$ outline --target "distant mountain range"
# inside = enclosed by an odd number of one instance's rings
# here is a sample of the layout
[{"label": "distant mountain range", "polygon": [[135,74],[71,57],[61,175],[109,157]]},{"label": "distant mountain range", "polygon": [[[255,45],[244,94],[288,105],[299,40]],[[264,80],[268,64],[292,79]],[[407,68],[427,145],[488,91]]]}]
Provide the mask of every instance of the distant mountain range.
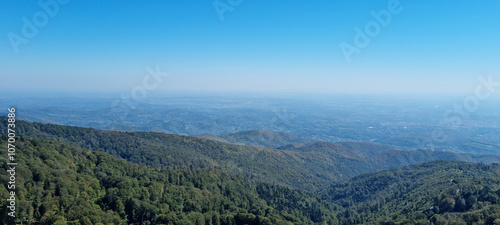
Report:
[{"label": "distant mountain range", "polygon": [[[104,152],[138,164],[162,168],[169,168],[183,166],[191,166],[195,168],[217,168],[226,170],[237,175],[242,175],[251,179],[274,183],[304,190],[313,191],[325,186],[335,181],[341,181],[362,173],[434,160],[456,160],[472,162],[495,163],[500,163],[500,155],[480,155],[421,150],[400,150],[396,147],[369,143],[341,143],[313,142],[280,132],[258,131],[241,132],[220,137],[223,142],[209,140],[203,138],[161,133],[147,132],[106,131],[95,129],[26,122],[18,120],[17,127],[18,135],[58,141],[78,146],[82,148]],[[5,132],[5,118],[1,118],[1,135]],[[249,146],[247,145],[268,146],[282,146],[275,149],[269,148]],[[236,142],[241,144],[230,144],[225,142]]]},{"label": "distant mountain range", "polygon": [[297,137],[293,135],[286,133],[277,131],[257,130],[251,130],[247,131],[238,132],[231,134],[220,136],[210,136],[208,135],[199,137],[217,141],[235,144],[254,146],[258,147],[273,148],[279,148],[286,145],[295,144],[310,144],[316,141]]},{"label": "distant mountain range", "polygon": [[[374,156],[383,152],[391,150],[397,150],[408,149],[406,148],[375,143],[357,142],[337,142],[332,145],[329,145],[322,141],[309,139],[300,138],[287,133],[278,131],[256,130],[251,130],[220,136],[211,136],[207,135],[198,137],[216,141],[235,144],[286,150],[298,150],[306,145],[315,143],[315,142],[319,143],[323,142],[324,148],[342,148],[356,153],[363,156],[369,157]],[[315,148],[322,144],[316,144]],[[310,148],[309,146],[304,148]]]}]

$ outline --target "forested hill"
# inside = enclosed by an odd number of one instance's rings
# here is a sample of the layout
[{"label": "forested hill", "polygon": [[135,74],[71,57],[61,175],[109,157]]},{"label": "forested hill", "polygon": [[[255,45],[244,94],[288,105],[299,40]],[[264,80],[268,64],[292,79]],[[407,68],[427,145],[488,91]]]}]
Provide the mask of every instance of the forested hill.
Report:
[{"label": "forested hill", "polygon": [[[491,225],[500,222],[500,166],[457,162],[437,161],[360,175],[341,183],[337,183],[316,193],[307,193],[285,187],[259,182],[253,182],[241,176],[236,176],[221,170],[184,167],[165,169],[156,169],[137,165],[101,152],[91,151],[60,142],[27,137],[21,137],[16,140],[18,165],[16,169],[17,223],[29,224],[165,224],[182,225],[187,224],[254,225],[345,224],[486,224]],[[0,156],[0,182],[5,185],[8,180],[6,159]],[[7,215],[6,201],[0,201],[0,224],[12,224]],[[6,199],[10,196],[3,184],[0,188],[0,198]],[[0,141],[0,145],[6,145],[6,141]]]},{"label": "forested hill", "polygon": [[252,130],[248,131],[244,131],[226,135],[219,137],[231,143],[238,143],[246,145],[261,147],[272,148],[276,148],[293,143],[302,144],[310,144],[314,142],[313,140],[303,139],[287,133],[275,131],[259,130]]},{"label": "forested hill", "polygon": [[[17,121],[16,159],[18,164],[16,171],[17,223],[46,224],[219,224],[227,225],[252,224],[405,224],[491,224],[500,223],[500,164],[475,164],[463,162],[436,161],[358,175],[366,171],[437,158],[479,160],[494,160],[495,156],[462,155],[443,152],[390,150],[371,157],[366,157],[326,142],[313,143],[290,150],[281,150],[226,144],[197,138],[158,133],[144,133],[109,131]],[[7,162],[3,154],[0,161],[0,198],[6,199],[10,196],[5,185],[9,179]],[[0,224],[9,224],[6,207],[7,201],[0,201]],[[6,136],[0,136],[0,146],[6,146]],[[108,152],[134,162],[129,162],[103,152]],[[310,192],[294,189],[289,186],[301,188]],[[152,160],[151,167],[147,167],[148,160]]]},{"label": "forested hill", "polygon": [[360,175],[341,183],[337,183],[317,193],[324,200],[343,206],[344,223],[349,224],[367,223],[404,224],[500,224],[500,164],[491,165],[444,161],[433,161],[401,168],[397,168]]},{"label": "forested hill", "polygon": [[[249,131],[243,131],[221,136],[197,136],[199,137],[211,140],[228,143],[260,147],[288,150],[295,150],[307,145],[317,142],[321,143],[323,141],[317,141],[309,139],[300,138],[284,132],[260,130],[251,130]],[[371,157],[390,150],[406,150],[406,148],[376,143],[354,142],[337,142],[335,143],[330,143],[329,147],[334,148],[340,148],[351,151],[363,156]],[[306,148],[312,148],[310,146]]]},{"label": "forested hill", "polygon": [[[171,224],[179,225],[190,224],[220,224],[224,225],[245,224],[304,224],[336,223],[334,213],[337,209],[333,204],[319,201],[309,194],[288,188],[259,182],[250,182],[246,178],[218,170],[183,167],[171,169],[155,169],[137,165],[101,152],[85,150],[78,147],[54,141],[20,137],[16,142],[17,151],[16,158],[16,191],[17,203],[16,212],[17,224],[23,223],[40,224]],[[0,204],[0,224],[15,224],[8,215],[7,201],[3,200]],[[9,180],[7,160],[0,155],[0,183],[7,184]],[[6,199],[10,197],[5,185],[0,185],[0,199]],[[5,146],[7,141],[0,141],[0,146]],[[6,140],[5,136],[1,136],[1,140]]]},{"label": "forested hill", "polygon": [[[236,175],[242,175],[250,179],[283,185],[309,191],[314,191],[329,184],[334,181],[339,181],[366,172],[434,160],[455,160],[491,163],[500,162],[500,155],[475,155],[428,151],[404,151],[394,150],[386,151],[374,156],[368,157],[351,150],[343,148],[337,144],[322,142],[305,145],[295,149],[272,149],[223,143],[200,138],[161,133],[145,132],[104,131],[95,129],[16,121],[16,131],[18,136],[33,137],[63,142],[87,149],[104,152],[138,164],[160,168],[180,166],[191,166],[195,168],[211,168],[223,170]],[[5,134],[6,117],[0,117],[0,134]],[[368,151],[358,151],[362,153]]]}]

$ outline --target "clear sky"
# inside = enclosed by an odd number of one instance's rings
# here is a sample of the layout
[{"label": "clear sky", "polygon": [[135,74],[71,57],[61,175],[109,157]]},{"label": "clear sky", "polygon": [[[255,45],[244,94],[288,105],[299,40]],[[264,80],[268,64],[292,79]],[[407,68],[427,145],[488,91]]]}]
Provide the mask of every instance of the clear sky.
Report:
[{"label": "clear sky", "polygon": [[[47,8],[34,1],[0,1],[0,88],[4,91],[55,91],[72,92],[127,91],[140,84],[149,75],[145,67],[158,68],[170,74],[152,92],[172,91],[306,91],[361,93],[399,93],[408,92],[445,93],[468,93],[479,83],[477,77],[491,75],[500,81],[500,2],[492,0],[479,1],[449,0],[348,0],[315,0],[225,0],[215,1],[219,8],[215,9],[213,0],[153,0],[149,1],[115,0],[59,0],[40,0],[49,4]],[[369,43],[360,39],[355,30],[359,28],[366,37],[367,24],[372,36]],[[346,57],[341,47],[342,43],[358,50]],[[381,15],[378,20],[372,15],[372,11]],[[382,15],[389,11],[390,20]],[[358,36],[358,46],[354,40]]]}]

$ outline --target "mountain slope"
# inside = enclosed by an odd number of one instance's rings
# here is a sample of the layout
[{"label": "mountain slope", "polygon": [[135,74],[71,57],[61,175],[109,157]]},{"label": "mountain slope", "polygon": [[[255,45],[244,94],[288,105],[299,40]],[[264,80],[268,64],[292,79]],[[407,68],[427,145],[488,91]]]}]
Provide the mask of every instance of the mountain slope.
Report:
[{"label": "mountain slope", "polygon": [[[30,123],[23,121],[17,121],[17,135],[22,136],[29,136],[58,141],[76,145],[83,148],[104,152],[139,164],[162,168],[180,166],[192,166],[196,168],[217,168],[257,180],[281,184],[306,190],[314,190],[329,183],[333,180],[341,178],[338,171],[328,176],[322,176],[326,172],[314,167],[308,168],[309,164],[315,164],[308,156],[308,161],[304,163],[303,156],[295,152],[222,143],[199,138],[160,133],[140,132],[101,131],[96,129],[54,125],[50,124]],[[3,120],[0,126],[7,124]],[[0,128],[0,133],[6,130]],[[326,168],[330,165],[321,165]]]},{"label": "mountain slope", "polygon": [[[378,224],[385,222],[395,224],[411,224],[418,221],[428,224],[431,220],[435,224],[474,224],[494,224],[495,219],[500,218],[500,165],[496,164],[491,165],[444,161],[435,161],[382,171],[373,172],[354,177],[346,181],[335,184],[319,193],[323,199],[347,208],[343,213],[344,217],[343,222]],[[460,223],[450,223],[454,221]]]},{"label": "mountain slope", "polygon": [[246,145],[259,147],[272,148],[277,148],[281,146],[292,144],[309,144],[315,141],[297,137],[293,135],[286,133],[277,131],[257,130],[251,130],[249,131],[245,131],[239,132],[217,137],[207,136],[204,138],[209,138],[213,140],[221,141],[229,143]]},{"label": "mountain slope", "polygon": [[[50,224],[229,224],[296,224],[321,224],[326,220],[333,221],[333,204],[319,202],[311,195],[295,190],[270,184],[250,182],[241,176],[235,176],[222,171],[207,169],[194,169],[187,167],[172,169],[156,169],[139,166],[101,152],[90,151],[55,141],[21,137],[16,140],[18,151],[16,155],[16,194],[17,200],[16,213],[17,223],[21,223],[20,219],[24,218],[23,223]],[[0,201],[0,224],[15,224],[7,214],[7,201]],[[9,180],[5,158],[0,157],[0,183],[6,184]],[[0,185],[0,197],[7,200],[10,196],[6,186]],[[6,136],[1,136],[0,145],[6,146]]]},{"label": "mountain slope", "polygon": [[[286,150],[293,150],[315,142],[323,143],[327,143],[329,142],[317,141],[297,137],[287,133],[275,131],[257,130],[247,131],[239,132],[222,136],[201,136],[199,137],[221,142],[246,145],[251,146],[262,147]],[[376,143],[356,142],[338,142],[334,143],[329,143],[329,148],[341,148],[367,157],[371,157],[386,151],[395,150],[402,150],[401,147]]]},{"label": "mountain slope", "polygon": [[341,147],[335,143],[323,142],[316,142],[308,145],[304,145],[290,150],[301,152],[318,152],[336,156],[349,158],[356,159],[360,159],[364,158],[364,157],[354,152]]},{"label": "mountain slope", "polygon": [[[240,176],[235,176],[223,171],[210,169],[197,169],[186,167],[171,169],[155,169],[137,165],[101,152],[92,151],[55,141],[21,137],[17,138],[16,171],[17,222],[40,224],[221,224],[291,225],[296,224],[484,224],[495,224],[500,222],[500,165],[473,164],[462,162],[436,161],[359,175],[341,183],[336,183],[314,195],[276,185],[251,181]],[[7,215],[6,201],[0,201],[0,224],[14,224]],[[0,183],[6,184],[9,179],[5,158],[0,157]],[[5,186],[0,185],[0,198],[7,199],[9,195]],[[6,136],[0,136],[0,145],[6,146]]]},{"label": "mountain slope", "polygon": [[[310,191],[316,190],[335,181],[343,180],[365,172],[407,165],[413,163],[435,160],[460,160],[476,162],[500,162],[500,155],[464,155],[446,152],[418,151],[403,151],[393,150],[371,157],[366,157],[332,143],[320,142],[302,146],[291,150],[273,149],[223,143],[200,138],[161,133],[140,132],[103,131],[90,128],[83,128],[17,121],[17,136],[29,136],[58,141],[78,146],[87,149],[104,152],[138,164],[161,168],[170,168],[182,166],[191,166],[195,168],[213,168],[227,171],[236,175],[242,175],[250,179],[279,184]],[[0,117],[0,133],[4,134],[6,121],[4,117]]]},{"label": "mountain slope", "polygon": [[393,150],[405,150],[405,149],[397,146],[387,145],[377,143],[355,142],[336,142],[335,144],[345,149],[355,152],[360,155],[364,156],[369,157],[375,156],[384,152],[390,151]]}]

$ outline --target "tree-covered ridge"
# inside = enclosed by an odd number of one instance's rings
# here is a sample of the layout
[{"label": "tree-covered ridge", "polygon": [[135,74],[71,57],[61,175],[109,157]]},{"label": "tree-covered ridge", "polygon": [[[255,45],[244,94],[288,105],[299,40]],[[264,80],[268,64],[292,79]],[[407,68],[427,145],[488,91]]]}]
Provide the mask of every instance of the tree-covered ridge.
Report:
[{"label": "tree-covered ridge", "polygon": [[345,208],[343,214],[343,223],[350,224],[364,223],[387,224],[490,224],[500,223],[500,165],[496,164],[491,165],[444,161],[434,161],[415,165],[364,174],[340,183],[335,184],[319,193],[322,199],[339,205]]},{"label": "tree-covered ridge", "polygon": [[286,145],[294,143],[301,144],[309,144],[315,141],[297,137],[293,135],[287,133],[275,131],[259,130],[251,130],[249,131],[244,131],[226,135],[220,137],[228,142],[233,143],[240,143],[246,145],[261,147],[272,148],[277,148]]},{"label": "tree-covered ridge", "polygon": [[[252,179],[291,186],[309,190],[328,184],[331,180],[324,177],[314,176],[320,172],[305,168],[293,152],[285,152],[279,150],[229,144],[199,138],[161,133],[143,132],[102,131],[97,129],[55,125],[51,124],[30,123],[22,121],[17,121],[17,135],[36,137],[49,140],[54,140],[75,145],[87,149],[105,152],[132,162],[157,168],[180,166],[191,166],[195,168],[214,168],[245,176]],[[2,120],[1,126],[5,126]],[[0,129],[1,133],[6,129]],[[0,116],[0,120],[5,119]]]},{"label": "tree-covered ridge", "polygon": [[[315,191],[335,181],[341,181],[362,173],[434,160],[456,160],[487,163],[500,162],[500,155],[477,155],[432,151],[405,151],[395,150],[381,151],[386,146],[377,146],[375,150],[382,153],[369,157],[365,156],[368,150],[352,150],[361,147],[372,147],[372,145],[346,145],[349,149],[343,148],[341,144],[323,142],[319,142],[288,149],[273,149],[239,145],[225,143],[193,137],[162,133],[144,132],[104,131],[96,129],[17,121],[16,131],[18,136],[30,136],[50,140],[54,140],[78,146],[87,149],[105,152],[132,162],[157,168],[187,166],[191,166],[195,168],[210,168],[219,169],[255,180],[283,185],[310,191]],[[5,117],[0,117],[0,134],[4,133],[6,121]]]},{"label": "tree-covered ridge", "polygon": [[257,130],[250,130],[248,131],[243,131],[221,136],[212,136],[208,135],[202,136],[195,136],[197,137],[220,142],[238,144],[259,147],[271,148],[285,150],[299,150],[306,145],[310,145],[307,147],[310,151],[315,146],[313,145],[329,144],[328,148],[333,148],[342,149],[345,151],[349,151],[367,157],[371,157],[390,150],[405,150],[406,148],[383,144],[376,143],[356,142],[339,142],[331,143],[301,138],[295,136],[287,133],[277,131]]},{"label": "tree-covered ridge", "polygon": [[[45,224],[297,224],[493,224],[500,222],[500,166],[459,162],[437,161],[354,176],[365,171],[433,158],[460,159],[467,157],[471,159],[487,160],[493,156],[462,155],[429,151],[386,151],[369,158],[334,147],[329,143],[316,143],[299,147],[292,150],[281,150],[224,144],[196,138],[158,133],[103,131],[93,129],[20,122],[17,130],[22,134],[17,141],[17,177],[18,219],[27,218],[22,223]],[[343,175],[355,177],[332,185],[318,192],[305,192],[274,184],[277,178],[284,179],[290,184],[302,182],[316,188],[320,187],[318,180],[332,180]],[[167,159],[154,167],[138,165],[98,151],[86,150],[76,144],[98,147],[92,149],[113,153],[132,161],[136,160],[144,164],[151,159]],[[0,156],[0,182],[5,185],[8,178],[6,160]],[[4,200],[0,204],[0,218],[8,218]],[[8,198],[7,190],[1,185],[0,198]],[[202,159],[214,164],[195,164]],[[53,139],[47,140],[31,137],[27,134]],[[2,136],[0,144],[6,146],[6,137]],[[267,174],[271,182],[261,182]]]},{"label": "tree-covered ridge", "polygon": [[[334,222],[335,218],[333,214],[335,208],[331,203],[320,202],[309,194],[288,188],[260,182],[250,182],[246,178],[218,170],[183,167],[171,169],[154,169],[130,163],[104,153],[91,151],[74,146],[54,141],[22,137],[17,140],[17,170],[16,191],[18,200],[17,211],[18,224],[22,218],[24,223],[41,224],[321,224],[325,221]],[[0,183],[7,184],[8,178],[6,160],[3,156],[0,160]],[[0,218],[7,219],[5,201],[1,201],[0,210]],[[9,198],[6,188],[3,184],[0,188],[0,198],[5,199]],[[1,224],[7,224],[9,220],[2,220]],[[3,141],[0,143],[3,147],[7,143]]]},{"label": "tree-covered ridge", "polygon": [[[17,141],[17,176],[18,218],[33,224],[326,224],[495,224],[500,216],[500,165],[475,164],[460,162],[437,161],[360,175],[341,183],[336,183],[315,195],[272,184],[251,181],[241,176],[236,176],[222,170],[190,168],[186,166],[168,169],[151,168],[131,163],[104,153],[87,150],[60,142],[21,137]],[[2,156],[0,160],[0,181],[5,185],[8,178],[6,160]],[[4,200],[0,208],[0,218],[8,218]],[[0,198],[6,199],[8,195],[6,187],[0,186]],[[6,219],[1,224],[8,224]],[[1,145],[7,144],[2,140]]]},{"label": "tree-covered ridge", "polygon": [[365,157],[372,157],[388,151],[395,150],[405,150],[405,148],[390,145],[386,145],[377,143],[355,142],[337,142],[335,144],[342,148],[347,149]]}]

